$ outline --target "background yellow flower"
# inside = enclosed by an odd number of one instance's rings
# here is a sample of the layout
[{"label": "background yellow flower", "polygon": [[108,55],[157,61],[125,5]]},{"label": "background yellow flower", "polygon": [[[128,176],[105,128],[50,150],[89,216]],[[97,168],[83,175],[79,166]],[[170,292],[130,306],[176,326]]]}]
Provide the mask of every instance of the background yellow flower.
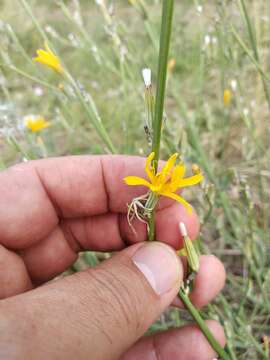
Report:
[{"label": "background yellow flower", "polygon": [[27,128],[33,132],[39,132],[51,126],[51,123],[44,118],[45,117],[39,116],[29,115],[24,118],[24,123]]},{"label": "background yellow flower", "polygon": [[35,61],[47,66],[60,73],[62,73],[64,70],[61,64],[60,60],[52,51],[49,47],[47,43],[45,42],[44,46],[46,50],[40,49],[37,50],[37,54],[38,56],[33,59]]}]

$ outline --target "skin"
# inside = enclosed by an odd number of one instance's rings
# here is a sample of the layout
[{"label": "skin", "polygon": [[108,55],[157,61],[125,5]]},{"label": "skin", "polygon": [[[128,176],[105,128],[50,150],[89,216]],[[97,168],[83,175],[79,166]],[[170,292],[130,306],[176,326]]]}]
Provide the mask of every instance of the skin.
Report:
[{"label": "skin", "polygon": [[[128,187],[123,182],[123,178],[129,175],[144,176],[145,159],[139,157],[117,156],[79,156],[34,161],[17,165],[1,173],[0,178],[0,337],[0,358],[11,359],[89,359],[89,353],[92,359],[181,359],[213,359],[216,355],[196,326],[192,325],[147,337],[142,337],[146,330],[174,300],[182,280],[185,266],[181,261],[179,268],[179,279],[165,295],[158,296],[130,259],[147,239],[146,226],[138,221],[134,221],[136,236],[127,223],[127,205],[134,197],[144,194],[146,190],[142,187]],[[181,220],[186,224],[190,237],[194,239],[199,232],[199,223],[195,211],[189,216],[183,206],[166,199],[161,199],[156,218],[156,239],[176,249],[182,248],[183,242],[178,230],[178,224]],[[225,279],[224,267],[215,256],[201,256],[200,269],[191,298],[195,305],[202,307],[214,298],[223,287]],[[116,255],[95,268],[62,279],[46,283],[68,268],[78,258],[78,252],[86,250],[117,251]],[[225,342],[223,330],[217,322],[209,321],[209,327],[223,346]],[[182,306],[179,300],[175,300],[174,305]]]}]

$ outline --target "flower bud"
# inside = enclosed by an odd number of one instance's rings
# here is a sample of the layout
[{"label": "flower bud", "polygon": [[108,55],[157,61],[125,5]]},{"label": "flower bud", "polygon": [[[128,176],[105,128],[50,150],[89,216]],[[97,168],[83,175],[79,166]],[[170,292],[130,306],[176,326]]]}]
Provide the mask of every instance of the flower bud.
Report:
[{"label": "flower bud", "polygon": [[187,233],[187,230],[185,224],[182,222],[180,222],[179,225],[180,232],[184,239],[184,246],[187,256],[187,260],[191,270],[196,273],[199,271],[199,257],[195,248],[192,242]]}]

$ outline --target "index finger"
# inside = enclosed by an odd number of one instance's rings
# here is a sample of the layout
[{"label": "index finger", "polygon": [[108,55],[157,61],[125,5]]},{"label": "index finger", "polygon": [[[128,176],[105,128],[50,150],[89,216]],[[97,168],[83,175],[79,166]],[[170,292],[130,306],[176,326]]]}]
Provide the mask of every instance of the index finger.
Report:
[{"label": "index finger", "polygon": [[144,169],[145,159],[140,157],[119,155],[109,156],[75,156],[33,161],[17,165],[5,171],[0,174],[0,191],[1,195],[0,212],[0,224],[1,244],[13,247],[15,239],[17,248],[22,248],[48,236],[62,219],[79,218],[100,215],[110,212],[123,213],[127,212],[127,204],[136,196],[143,195],[147,190],[143,187],[130,187],[124,184],[123,177],[130,175],[144,176]]}]

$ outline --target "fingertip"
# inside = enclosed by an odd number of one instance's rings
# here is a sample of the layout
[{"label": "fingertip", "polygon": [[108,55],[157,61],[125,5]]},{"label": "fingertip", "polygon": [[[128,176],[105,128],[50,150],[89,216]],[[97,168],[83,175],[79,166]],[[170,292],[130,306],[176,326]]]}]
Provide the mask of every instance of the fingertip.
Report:
[{"label": "fingertip", "polygon": [[[165,359],[169,353],[173,353],[176,356],[172,357],[181,360],[197,359],[204,360],[213,359],[217,355],[207,340],[205,336],[196,324],[184,325],[182,328],[171,330],[160,335],[156,335],[157,350]],[[223,348],[226,342],[225,334],[222,326],[216,320],[208,320],[204,322],[214,337]]]},{"label": "fingertip", "polygon": [[[194,287],[190,295],[190,299],[196,307],[201,308],[206,305],[215,298],[225,285],[226,277],[226,272],[223,264],[218,258],[213,255],[201,255],[200,258],[200,266],[199,271],[195,278]],[[183,308],[184,306],[180,299],[176,298],[171,305],[178,307]],[[182,261],[185,263],[185,257]]]},{"label": "fingertip", "polygon": [[202,307],[215,298],[225,285],[226,275],[224,266],[220,260],[216,256],[212,255],[204,255],[200,257],[200,269],[195,279],[194,289],[191,294],[191,299],[198,308]]},{"label": "fingertip", "polygon": [[[164,332],[155,334],[151,336],[143,338],[139,341],[121,357],[121,360],[131,360],[140,359],[144,360],[149,359],[167,359],[190,360],[196,359],[205,360],[214,359],[217,355],[199,328],[195,324],[191,324],[178,329],[174,329]],[[209,319],[206,323],[215,338],[223,348],[226,342],[225,335],[222,326],[217,322]]]},{"label": "fingertip", "polygon": [[162,302],[164,310],[169,305],[178,292],[183,279],[183,267],[175,251],[165,243],[153,241],[154,242],[145,242],[143,246],[139,247],[138,251],[133,255],[132,259],[137,268],[139,268],[142,273],[157,294]]}]

